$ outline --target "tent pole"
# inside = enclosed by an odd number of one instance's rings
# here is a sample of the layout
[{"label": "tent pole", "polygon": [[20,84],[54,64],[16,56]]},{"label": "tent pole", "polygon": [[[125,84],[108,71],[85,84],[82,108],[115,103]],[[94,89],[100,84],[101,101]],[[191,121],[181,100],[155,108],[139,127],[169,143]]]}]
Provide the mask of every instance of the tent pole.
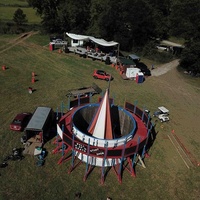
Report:
[{"label": "tent pole", "polygon": [[119,61],[119,54],[120,44],[118,44],[118,52],[117,57],[117,61]]}]

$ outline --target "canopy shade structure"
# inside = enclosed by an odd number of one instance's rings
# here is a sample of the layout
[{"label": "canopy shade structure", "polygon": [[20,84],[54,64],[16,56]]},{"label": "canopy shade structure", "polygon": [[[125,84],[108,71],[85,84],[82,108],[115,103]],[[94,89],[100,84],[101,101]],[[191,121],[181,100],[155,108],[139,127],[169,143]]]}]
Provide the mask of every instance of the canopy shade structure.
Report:
[{"label": "canopy shade structure", "polygon": [[120,55],[119,59],[120,63],[122,63],[124,65],[131,65],[136,66],[136,63],[132,60],[125,57],[121,57]]},{"label": "canopy shade structure", "polygon": [[89,36],[79,35],[71,33],[66,33],[66,35],[72,39],[77,40],[88,41],[89,40]]},{"label": "canopy shade structure", "polygon": [[101,45],[102,46],[109,47],[119,45],[119,43],[112,41],[107,41],[103,39],[99,39],[92,36],[79,35],[71,33],[66,33],[66,35],[72,39],[76,40],[87,41],[91,40],[92,41],[97,44]]}]

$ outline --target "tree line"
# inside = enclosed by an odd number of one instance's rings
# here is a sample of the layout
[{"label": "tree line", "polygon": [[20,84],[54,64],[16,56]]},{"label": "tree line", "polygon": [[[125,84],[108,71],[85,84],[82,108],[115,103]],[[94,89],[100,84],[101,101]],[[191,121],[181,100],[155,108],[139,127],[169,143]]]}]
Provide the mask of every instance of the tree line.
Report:
[{"label": "tree line", "polygon": [[112,40],[116,41],[120,43],[120,49],[126,51],[133,51],[142,50],[148,54],[154,54],[154,51],[148,51],[151,47],[155,47],[155,42],[157,38],[163,39],[167,39],[172,36],[179,38],[183,38],[185,41],[185,47],[181,54],[181,60],[180,65],[187,70],[195,74],[200,73],[200,11],[200,0],[116,0],[42,0],[27,0],[29,6],[33,7],[42,20],[41,24],[44,31],[49,34],[57,34],[67,32],[90,35],[97,37],[103,38],[109,41]]}]

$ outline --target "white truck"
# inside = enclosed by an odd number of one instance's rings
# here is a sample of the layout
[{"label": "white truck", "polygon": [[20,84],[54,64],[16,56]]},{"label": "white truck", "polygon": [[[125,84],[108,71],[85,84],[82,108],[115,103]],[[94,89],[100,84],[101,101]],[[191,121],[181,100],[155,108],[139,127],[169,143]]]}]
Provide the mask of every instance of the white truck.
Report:
[{"label": "white truck", "polygon": [[161,122],[165,122],[169,121],[169,110],[163,106],[159,106],[161,107],[158,107],[158,110],[154,112],[153,117],[157,117]]}]

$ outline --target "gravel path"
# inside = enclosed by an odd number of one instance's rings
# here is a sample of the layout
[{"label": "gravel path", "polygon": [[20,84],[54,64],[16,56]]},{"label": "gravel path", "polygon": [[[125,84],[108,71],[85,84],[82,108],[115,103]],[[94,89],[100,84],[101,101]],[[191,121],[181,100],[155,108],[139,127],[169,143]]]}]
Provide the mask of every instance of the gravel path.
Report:
[{"label": "gravel path", "polygon": [[172,69],[178,66],[179,64],[179,59],[175,59],[177,60],[174,60],[168,63],[162,65],[151,71],[151,75],[154,76],[158,76],[162,75],[166,73]]}]

